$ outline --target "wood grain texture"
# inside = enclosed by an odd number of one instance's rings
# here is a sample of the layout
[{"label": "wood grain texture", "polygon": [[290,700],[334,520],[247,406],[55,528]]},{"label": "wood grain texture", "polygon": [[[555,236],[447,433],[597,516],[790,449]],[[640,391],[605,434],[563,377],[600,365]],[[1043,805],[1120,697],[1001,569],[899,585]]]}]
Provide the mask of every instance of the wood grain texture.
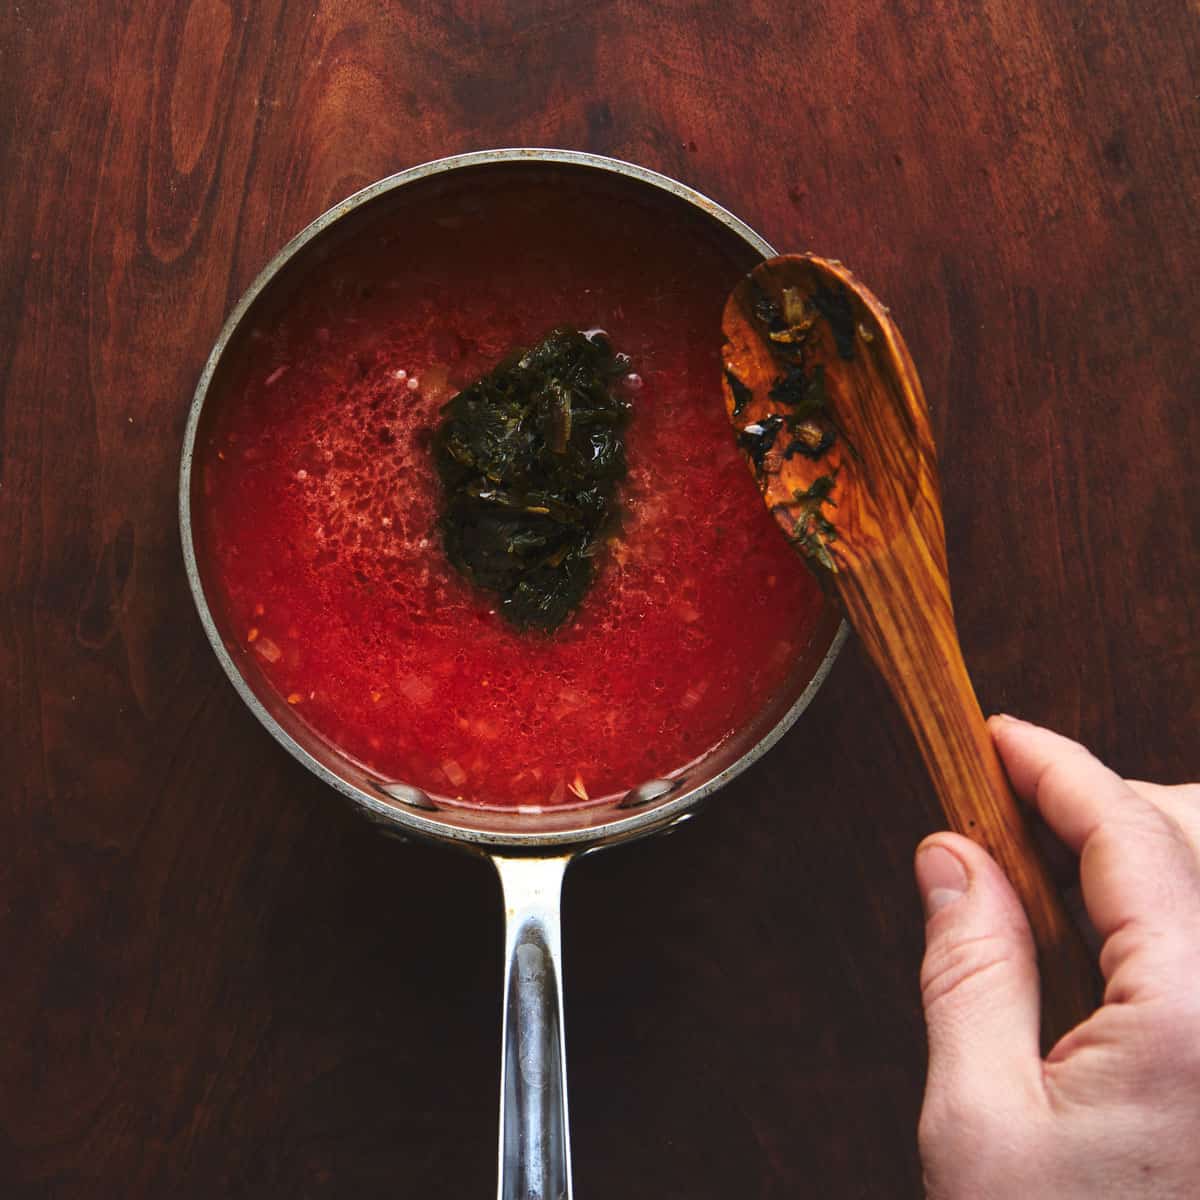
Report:
[{"label": "wood grain texture", "polygon": [[923,387],[902,334],[886,307],[845,265],[810,254],[785,254],[760,263],[729,295],[722,320],[725,404],[767,506],[784,534],[835,597],[865,652],[887,684],[920,750],[950,828],[980,843],[1002,867],[1026,910],[1038,954],[1041,982],[1041,1039],[1045,1051],[1095,1011],[1103,991],[1096,961],[1069,917],[1046,859],[1004,773],[963,659],[950,592],[938,465]]},{"label": "wood grain texture", "polygon": [[[890,302],[922,371],[940,453],[950,570],[963,645],[985,710],[1007,709],[1079,736],[1124,773],[1171,782],[1200,774],[1200,405],[1200,213],[1200,17],[1186,0],[765,4],[665,3],[481,2],[417,5],[19,0],[0,10],[0,779],[0,1190],[11,1197],[468,1197],[492,1190],[500,955],[499,895],[486,865],[380,839],[264,737],[220,674],[189,606],[175,527],[176,460],[190,392],[226,311],[278,246],[332,202],[381,174],[453,151],[503,144],[572,146],[630,158],[682,178],[738,212],[778,245],[844,258]],[[916,982],[922,931],[909,860],[940,816],[918,755],[870,669],[851,646],[800,726],[682,834],[586,860],[566,883],[566,970],[576,1173],[581,1194],[658,1197],[919,1196],[915,1130],[925,1056]]]}]

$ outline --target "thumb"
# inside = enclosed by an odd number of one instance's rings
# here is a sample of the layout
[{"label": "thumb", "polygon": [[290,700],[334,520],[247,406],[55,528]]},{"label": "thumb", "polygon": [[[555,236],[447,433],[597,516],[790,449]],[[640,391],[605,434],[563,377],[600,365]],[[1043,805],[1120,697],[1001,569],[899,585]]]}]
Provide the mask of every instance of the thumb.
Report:
[{"label": "thumb", "polygon": [[958,1105],[1000,1108],[1040,1090],[1039,986],[1034,945],[1026,916],[1016,895],[1000,868],[983,849],[962,836],[943,832],[923,841],[916,854],[915,873],[926,911],[926,948],[921,973],[921,990],[928,1030],[929,1060],[927,1095]]}]

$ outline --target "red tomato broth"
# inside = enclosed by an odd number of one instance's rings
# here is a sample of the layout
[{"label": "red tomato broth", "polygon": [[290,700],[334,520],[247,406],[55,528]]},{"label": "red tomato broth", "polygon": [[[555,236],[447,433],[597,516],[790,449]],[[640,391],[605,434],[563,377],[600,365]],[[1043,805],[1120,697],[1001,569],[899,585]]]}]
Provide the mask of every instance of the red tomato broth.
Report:
[{"label": "red tomato broth", "polygon": [[[782,688],[822,605],[818,586],[777,530],[731,437],[720,390],[720,315],[725,296],[750,263],[734,260],[700,223],[597,190],[582,222],[579,189],[540,188],[514,176],[455,201],[433,190],[382,229],[368,229],[302,282],[283,315],[252,332],[248,358],[200,440],[201,538],[226,626],[242,635],[241,648],[318,734],[377,773],[465,803],[502,807],[577,804],[676,773],[751,721]],[[560,324],[604,328],[641,378],[626,439],[629,474],[620,494],[624,517],[597,558],[597,580],[573,619],[553,635],[516,632],[495,613],[494,597],[473,588],[446,561],[435,529],[440,491],[428,442],[443,402],[509,352]]]}]

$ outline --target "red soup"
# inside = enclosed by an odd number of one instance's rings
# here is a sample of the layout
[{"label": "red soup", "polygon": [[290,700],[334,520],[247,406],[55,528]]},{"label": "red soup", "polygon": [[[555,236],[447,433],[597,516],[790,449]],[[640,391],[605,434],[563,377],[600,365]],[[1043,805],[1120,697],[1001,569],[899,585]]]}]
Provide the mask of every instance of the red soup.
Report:
[{"label": "red soup", "polygon": [[[707,221],[591,183],[555,188],[553,175],[489,177],[469,194],[419,188],[403,219],[368,225],[291,290],[286,310],[253,330],[249,353],[197,444],[203,511],[198,532],[225,624],[242,636],[239,649],[318,734],[383,777],[405,781],[443,798],[489,807],[583,804],[677,772],[754,719],[786,683],[791,662],[809,638],[821,601],[815,582],[775,528],[729,431],[720,390],[720,315],[726,293],[752,262],[717,241]],[[604,329],[636,375],[626,442],[628,476],[619,493],[622,518],[601,547],[593,586],[572,618],[553,634],[516,631],[496,613],[496,596],[473,589],[445,559],[437,532],[440,486],[429,441],[444,402],[518,346],[527,346],[560,325]]]}]

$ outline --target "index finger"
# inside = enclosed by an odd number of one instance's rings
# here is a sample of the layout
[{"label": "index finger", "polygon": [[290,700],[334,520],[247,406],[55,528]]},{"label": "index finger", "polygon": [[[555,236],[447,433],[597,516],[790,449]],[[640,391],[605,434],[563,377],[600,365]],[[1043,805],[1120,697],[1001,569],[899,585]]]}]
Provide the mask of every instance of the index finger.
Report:
[{"label": "index finger", "polygon": [[1100,964],[1109,985],[1108,1001],[1127,998],[1130,994],[1178,977],[1183,970],[1194,980],[1200,954],[1196,930],[1200,925],[1200,863],[1188,838],[1170,815],[1143,797],[1081,745],[1051,731],[1009,718],[993,718],[989,724],[999,753],[1017,793],[1035,805],[1054,832],[1081,857],[1081,883],[1088,912],[1105,945]]}]

